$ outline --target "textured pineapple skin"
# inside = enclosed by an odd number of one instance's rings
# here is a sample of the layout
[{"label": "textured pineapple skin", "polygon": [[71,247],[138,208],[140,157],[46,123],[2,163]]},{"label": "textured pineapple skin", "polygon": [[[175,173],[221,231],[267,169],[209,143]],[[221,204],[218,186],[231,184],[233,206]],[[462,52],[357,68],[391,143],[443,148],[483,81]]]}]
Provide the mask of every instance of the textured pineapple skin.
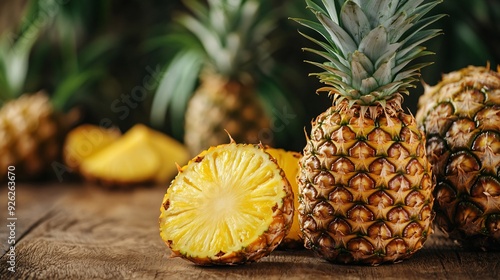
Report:
[{"label": "textured pineapple skin", "polygon": [[435,86],[426,86],[424,95],[419,99],[419,109],[416,116],[419,123],[425,131],[428,139],[426,147],[428,156],[437,179],[437,184],[434,195],[436,199],[435,208],[437,214],[436,223],[442,230],[464,246],[485,250],[500,250],[500,74],[485,67],[470,66],[443,76],[442,80]]},{"label": "textured pineapple skin", "polygon": [[[276,207],[273,210],[273,220],[268,229],[252,243],[236,252],[222,252],[216,256],[198,257],[187,254],[173,248],[173,241],[165,239],[161,230],[166,223],[165,216],[170,206],[170,194],[168,189],[163,199],[160,209],[161,214],[159,218],[160,229],[160,233],[164,242],[171,249],[171,257],[179,257],[190,261],[197,265],[205,266],[220,265],[240,265],[255,262],[264,257],[269,255],[282,241],[289,234],[294,215],[294,194],[283,170],[280,169],[280,174],[283,179],[282,184],[286,194],[283,198],[281,207]],[[238,145],[245,146],[251,144],[236,144],[232,138],[232,143],[213,146],[208,149],[203,151],[191,160],[184,166],[179,168],[179,174],[185,171],[188,166],[196,164],[202,161],[206,154],[217,149],[222,149],[228,145]],[[279,167],[272,156],[268,154],[270,159]],[[263,149],[262,145],[256,145],[259,149]],[[177,179],[177,176],[172,183]]]},{"label": "textured pineapple skin", "polygon": [[261,104],[257,98],[254,88],[232,80],[228,80],[220,76],[213,74],[207,74],[202,76],[202,82],[200,86],[189,101],[185,116],[185,132],[184,141],[190,152],[191,156],[195,156],[200,152],[211,147],[227,142],[227,138],[228,132],[237,143],[262,143],[268,145],[272,145],[272,140],[269,136],[270,126],[270,120],[266,115]]},{"label": "textured pineapple skin", "polygon": [[299,191],[299,219],[306,246],[328,261],[340,263],[354,263],[376,265],[386,262],[396,262],[407,258],[421,248],[432,231],[431,225],[434,215],[432,210],[433,202],[432,192],[434,185],[431,169],[425,154],[425,137],[418,129],[414,118],[400,110],[392,114],[380,112],[372,115],[368,112],[360,113],[360,107],[356,105],[349,109],[332,106],[313,121],[311,133],[300,162],[300,169],[298,177]]},{"label": "textured pineapple skin", "polygon": [[66,126],[63,121],[62,116],[57,113],[52,106],[47,95],[41,91],[34,94],[25,94],[16,99],[5,104],[0,111],[0,181],[5,180],[8,166],[14,166],[17,180],[35,180],[40,178],[45,172],[50,170],[51,163],[59,159],[61,152],[62,141],[66,130]]}]

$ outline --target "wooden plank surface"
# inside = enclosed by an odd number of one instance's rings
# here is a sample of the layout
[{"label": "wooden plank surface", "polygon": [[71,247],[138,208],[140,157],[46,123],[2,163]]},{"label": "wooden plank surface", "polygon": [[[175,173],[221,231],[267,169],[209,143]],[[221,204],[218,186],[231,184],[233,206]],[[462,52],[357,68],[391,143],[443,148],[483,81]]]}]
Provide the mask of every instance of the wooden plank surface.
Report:
[{"label": "wooden plank surface", "polygon": [[2,247],[0,262],[0,279],[222,279],[325,279],[329,278],[350,279],[500,279],[500,252],[489,252],[467,251],[457,247],[438,232],[432,235],[422,250],[416,253],[412,258],[401,263],[374,267],[331,264],[316,257],[310,252],[305,250],[296,252],[275,251],[271,255],[254,264],[234,267],[199,267],[178,258],[169,258],[170,253],[159,236],[157,221],[165,187],[136,188],[128,191],[105,190],[96,186],[77,184],[51,184],[42,185],[18,185],[16,191],[16,273],[8,271],[7,239],[9,234],[7,227],[7,189],[2,186],[0,206],[1,219],[0,236]]}]

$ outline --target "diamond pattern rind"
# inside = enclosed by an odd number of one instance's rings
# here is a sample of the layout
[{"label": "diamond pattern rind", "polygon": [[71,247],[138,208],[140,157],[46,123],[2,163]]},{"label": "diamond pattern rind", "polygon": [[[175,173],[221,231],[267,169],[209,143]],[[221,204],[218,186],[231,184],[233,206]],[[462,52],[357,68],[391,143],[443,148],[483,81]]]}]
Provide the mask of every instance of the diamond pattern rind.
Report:
[{"label": "diamond pattern rind", "polygon": [[440,228],[462,244],[476,249],[489,250],[500,250],[500,225],[499,221],[500,209],[500,74],[487,68],[471,66],[442,76],[443,80],[435,86],[428,86],[419,103],[421,107],[417,113],[417,119],[424,129],[428,139],[426,147],[427,153],[437,179],[437,184],[434,194],[436,199],[435,208],[437,215],[436,221]]},{"label": "diamond pattern rind", "polygon": [[301,168],[298,178],[299,186],[299,218],[305,238],[305,246],[330,261],[344,263],[361,263],[374,265],[386,262],[398,261],[407,258],[422,247],[428,235],[432,232],[431,223],[434,217],[432,210],[433,203],[432,192],[434,187],[430,165],[426,159],[424,139],[411,115],[400,112],[394,117],[384,114],[372,119],[369,114],[361,117],[356,109],[342,113],[333,107],[322,114],[313,122],[311,136],[304,150],[304,157],[300,160]]}]

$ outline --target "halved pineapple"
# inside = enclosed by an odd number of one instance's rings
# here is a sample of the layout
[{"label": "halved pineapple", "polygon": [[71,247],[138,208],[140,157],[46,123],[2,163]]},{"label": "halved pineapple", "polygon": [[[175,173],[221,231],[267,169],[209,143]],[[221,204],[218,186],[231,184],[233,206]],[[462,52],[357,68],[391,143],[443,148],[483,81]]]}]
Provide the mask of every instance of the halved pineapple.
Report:
[{"label": "halved pineapple", "polygon": [[83,161],[117,140],[122,135],[118,128],[114,127],[108,128],[90,124],[82,124],[71,130],[67,135],[64,143],[63,152],[63,159],[65,164],[72,169],[77,170]]},{"label": "halved pineapple", "polygon": [[298,213],[297,208],[299,204],[298,199],[298,185],[296,179],[299,169],[299,159],[301,158],[301,154],[297,152],[289,151],[284,150],[284,149],[266,148],[265,152],[267,152],[276,159],[278,164],[282,169],[285,173],[288,180],[292,188],[294,195],[294,213],[293,222],[289,233],[282,242],[279,247],[285,249],[293,249],[304,248],[303,241],[297,214]]},{"label": "halved pineapple", "polygon": [[172,257],[181,257],[200,265],[222,264],[231,265],[253,262],[271,253],[289,232],[293,217],[293,193],[284,173],[273,159],[261,146],[238,144],[231,140],[231,143],[210,148],[200,154],[179,170],[178,174],[168,189],[163,201],[159,220],[161,237],[172,252]]}]

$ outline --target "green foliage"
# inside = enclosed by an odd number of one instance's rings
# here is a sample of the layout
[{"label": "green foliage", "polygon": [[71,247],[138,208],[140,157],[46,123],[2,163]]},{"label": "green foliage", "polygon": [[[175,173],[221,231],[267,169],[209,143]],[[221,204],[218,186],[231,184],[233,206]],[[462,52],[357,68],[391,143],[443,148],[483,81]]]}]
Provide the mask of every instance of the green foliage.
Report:
[{"label": "green foliage", "polygon": [[70,108],[68,101],[79,95],[88,93],[90,87],[104,76],[106,63],[110,57],[110,52],[116,44],[115,40],[111,37],[99,38],[100,37],[90,38],[89,33],[93,31],[89,27],[95,20],[95,11],[103,7],[95,1],[68,1],[46,0],[31,0],[20,24],[13,32],[2,34],[0,45],[0,95],[4,101],[14,98],[27,91],[37,91],[44,88],[51,96],[53,105],[60,110]]},{"label": "green foliage", "polygon": [[169,65],[159,85],[153,101],[151,113],[151,120],[152,124],[161,127],[164,123],[165,116],[169,108],[171,111],[170,118],[171,118],[173,133],[180,138],[183,134],[183,125],[185,112],[188,101],[192,94],[202,67],[202,63],[204,58],[201,53],[191,49],[188,49],[177,54]]},{"label": "green foliage", "polygon": [[[448,16],[433,24],[433,28],[438,28],[443,30],[443,35],[432,40],[426,44],[429,50],[436,54],[431,59],[436,62],[423,70],[421,80],[427,84],[434,85],[440,80],[443,73],[448,73],[471,65],[480,66],[485,66],[489,61],[493,69],[500,64],[500,2],[496,0],[445,0],[442,4],[437,6],[432,12],[433,15],[440,14],[445,14]],[[409,108],[411,112],[416,112],[417,108],[418,99],[423,92],[423,86],[419,85],[410,96],[405,99],[405,106]]]},{"label": "green foliage", "polygon": [[383,103],[395,93],[408,93],[408,88],[412,87],[417,78],[420,69],[429,63],[411,64],[414,59],[430,54],[420,44],[440,34],[440,30],[426,28],[430,25],[440,19],[442,15],[423,17],[440,2],[435,0],[424,4],[422,0],[412,1],[390,0],[378,1],[324,0],[319,4],[312,0],[306,0],[307,7],[317,17],[315,21],[304,19],[294,19],[300,24],[317,32],[323,38],[319,40],[310,36],[302,34],[308,39],[320,46],[322,50],[307,48],[303,49],[316,54],[328,61],[321,63],[309,61],[325,71],[313,74],[329,87],[319,89],[335,93],[334,99],[339,101],[346,99],[352,104],[371,105],[377,103]]},{"label": "green foliage", "polygon": [[424,74],[424,79],[427,83],[434,84],[440,79],[442,73],[448,73],[471,65],[482,66],[489,62],[495,67],[500,64],[500,2],[496,0],[477,0],[473,1],[463,0],[446,0],[443,4],[439,6],[435,13],[444,13],[449,16],[435,25],[442,29],[445,34],[430,44],[429,48],[437,54],[435,58],[436,64],[431,67]]},{"label": "green foliage", "polygon": [[29,57],[33,46],[45,27],[45,23],[38,16],[32,4],[25,18],[21,23],[21,28],[18,34],[14,35],[13,33],[7,32],[0,35],[0,105],[5,102],[18,96],[22,93],[23,88],[28,71]]},{"label": "green foliage", "polygon": [[[162,49],[168,63],[164,75],[155,93],[151,113],[151,122],[160,128],[165,126],[165,120],[169,119],[174,134],[178,139],[183,137],[184,115],[187,103],[199,82],[199,76],[202,71],[212,71],[231,79],[242,80],[250,78],[256,82],[261,97],[269,105],[268,109],[287,106],[298,116],[297,106],[292,102],[283,102],[296,97],[287,93],[278,80],[280,71],[275,70],[287,68],[275,62],[272,56],[283,44],[283,35],[279,31],[279,21],[285,18],[283,6],[269,1],[245,0],[212,0],[207,2],[196,0],[184,0],[184,6],[188,12],[180,12],[176,14],[167,29],[166,34],[150,40],[145,44],[146,49],[150,51],[158,48]],[[294,118],[293,122],[297,123],[300,119]]]}]

